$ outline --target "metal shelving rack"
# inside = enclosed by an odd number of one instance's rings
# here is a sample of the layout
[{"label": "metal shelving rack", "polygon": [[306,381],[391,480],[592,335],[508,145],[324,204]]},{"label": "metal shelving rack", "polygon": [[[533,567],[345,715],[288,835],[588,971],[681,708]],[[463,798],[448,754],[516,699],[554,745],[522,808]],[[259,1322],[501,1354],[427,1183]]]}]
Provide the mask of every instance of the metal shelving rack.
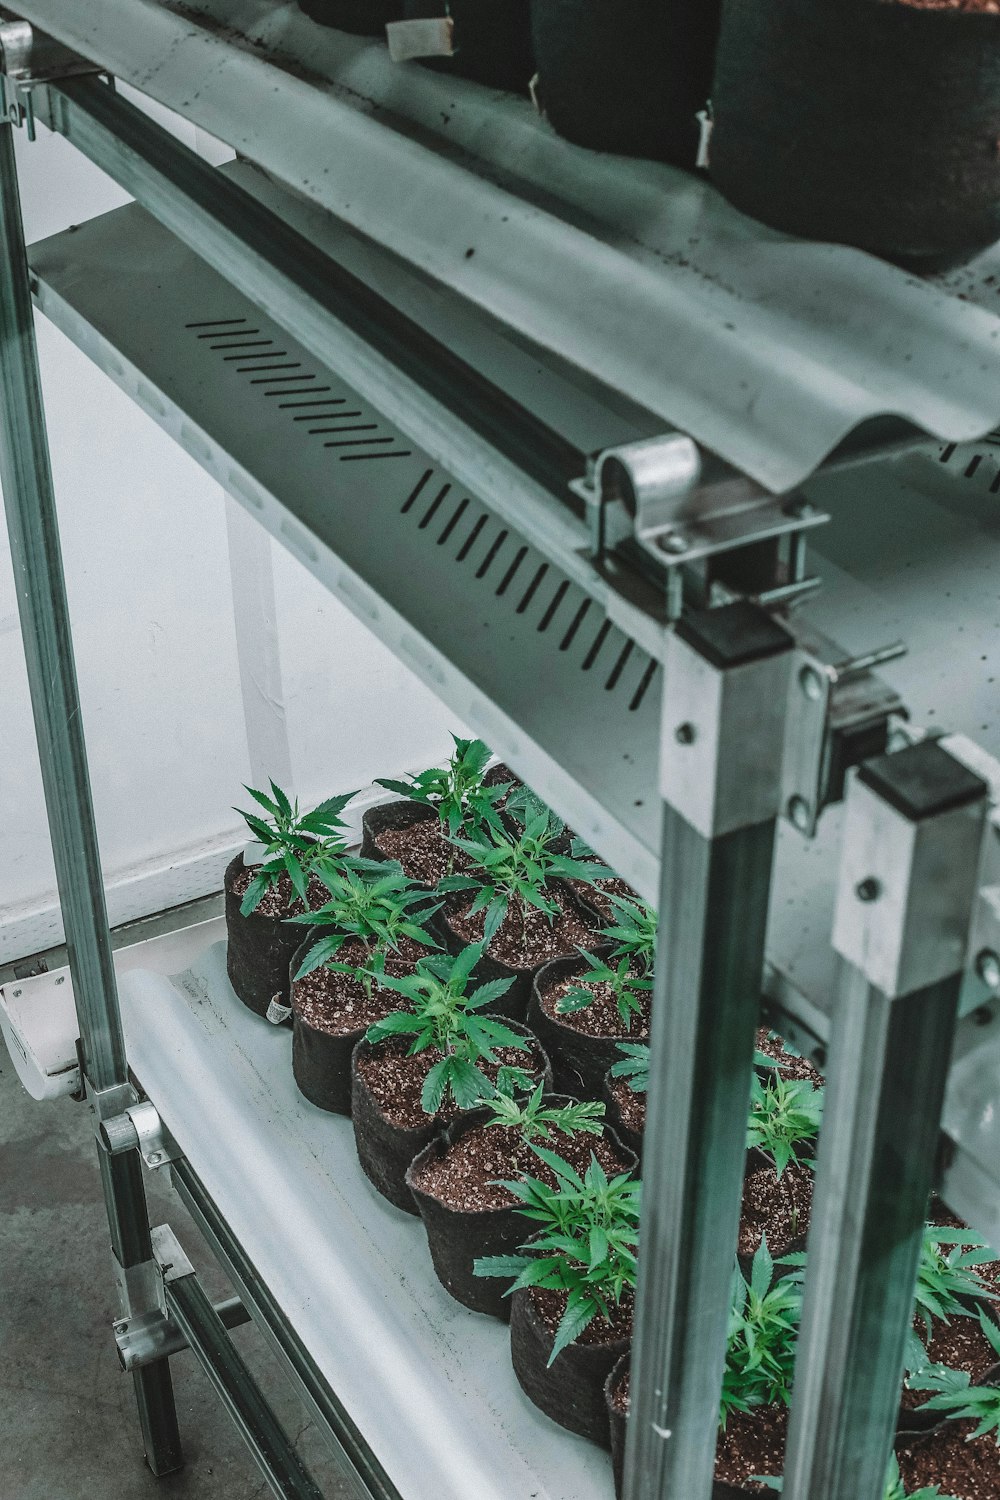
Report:
[{"label": "metal shelving rack", "polygon": [[[1000,1243],[997,824],[1000,734],[988,703],[996,552],[993,448],[975,446],[997,421],[1000,344],[992,254],[950,279],[923,282],[846,249],[789,242],[736,215],[705,184],[655,165],[594,158],[555,140],[524,103],[387,62],[382,49],[312,27],[292,5],[250,0],[24,0],[2,28],[7,113],[0,135],[0,462],[51,830],[122,1307],[118,1346],[134,1376],[147,1459],[157,1474],[181,1463],[166,1351],[187,1342],[205,1366],[277,1495],[317,1493],[225,1332],[241,1309],[210,1306],[169,1230],[149,1230],[139,1162],[164,1167],[258,1323],[343,1455],[361,1496],[591,1499],[610,1489],[604,1456],[538,1418],[501,1369],[503,1333],[457,1311],[416,1266],[415,1241],[366,1199],[338,1122],[314,1119],[282,1073],[281,1040],[229,1006],[216,952],[174,980],[131,974],[117,997],[92,813],[32,327],[31,298],[660,909],[665,940],[659,970],[627,1500],[708,1499],[752,1051],[761,1000],[787,1033],[829,1066],[830,1084],[785,1492],[793,1500],[876,1500],[887,1452],[920,1225],[931,1183],[988,1238]],[[26,270],[10,128],[42,120],[126,186],[137,202],[33,248]],[[234,145],[243,160],[210,169],[116,93],[117,77]],[[250,1140],[279,1214],[248,1213],[241,1165]],[[965,595],[947,638],[928,606],[959,576]],[[987,667],[956,677],[950,657],[961,628]]]}]

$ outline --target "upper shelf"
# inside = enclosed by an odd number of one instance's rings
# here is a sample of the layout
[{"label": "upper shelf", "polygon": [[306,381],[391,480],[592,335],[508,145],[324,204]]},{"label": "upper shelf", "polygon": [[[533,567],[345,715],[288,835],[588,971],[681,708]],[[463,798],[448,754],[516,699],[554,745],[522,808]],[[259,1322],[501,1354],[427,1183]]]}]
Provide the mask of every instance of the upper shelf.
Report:
[{"label": "upper shelf", "polygon": [[18,0],[20,13],[95,62],[224,140],[285,184],[515,330],[697,440],[770,489],[782,492],[802,482],[851,431],[886,415],[952,443],[981,438],[1000,417],[1000,323],[994,251],[951,279],[923,281],[855,250],[783,238],[732,210],[705,181],[665,166],[589,153],[557,139],[526,101],[390,61],[384,47],[316,26],[294,4],[255,0],[76,0]]}]

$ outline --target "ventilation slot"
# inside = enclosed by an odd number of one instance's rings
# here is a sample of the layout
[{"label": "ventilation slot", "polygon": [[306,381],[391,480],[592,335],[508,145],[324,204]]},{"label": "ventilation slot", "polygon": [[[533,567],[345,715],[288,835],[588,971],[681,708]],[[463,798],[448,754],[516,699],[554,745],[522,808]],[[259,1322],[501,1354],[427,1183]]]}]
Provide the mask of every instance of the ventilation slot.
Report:
[{"label": "ventilation slot", "polygon": [[[311,421],[322,420],[337,421],[361,416],[362,412],[358,409],[349,411],[322,413],[314,413],[308,416],[302,416],[292,419],[296,421]],[[356,427],[352,428],[330,427],[308,428],[308,436],[335,433],[342,431],[374,430],[375,423],[368,427]]]},{"label": "ventilation slot", "polygon": [[475,523],[473,528],[465,542],[460,549],[456,556],[456,561],[464,561],[474,545],[486,523],[486,516],[480,516]]},{"label": "ventilation slot", "polygon": [[469,504],[468,498],[463,498],[456,510],[440,535],[437,539],[437,545],[442,546],[447,541]]},{"label": "ventilation slot", "polygon": [[[411,450],[400,450],[386,451],[382,450],[378,452],[355,454],[339,454],[339,462],[345,462],[352,461],[357,462],[384,459],[390,459],[407,458],[413,455]],[[392,441],[388,439],[384,441]]]},{"label": "ventilation slot", "polygon": [[549,569],[548,564],[543,562],[538,569],[516,609],[517,614],[525,613]]},{"label": "ventilation slot", "polygon": [[558,587],[554,596],[537,627],[538,633],[544,633],[551,623],[569,587],[569,580],[564,580]]},{"label": "ventilation slot", "polygon": [[446,483],[438,493],[421,519],[419,523],[419,529],[423,530],[427,528],[436,512],[450,491],[451,486]]},{"label": "ventilation slot", "polygon": [[585,599],[581,604],[559,646],[560,651],[568,651],[584,619],[590,608],[591,603],[590,599]]},{"label": "ventilation slot", "polygon": [[[332,391],[331,387],[303,386],[293,392],[282,389],[266,390],[262,392],[265,398],[271,398],[290,395],[316,395]],[[295,376],[295,380],[315,380],[315,375],[308,376]],[[283,406],[284,402],[278,405]]]},{"label": "ventilation slot", "polygon": [[611,629],[610,621],[605,620],[600,627],[596,637],[582,663],[582,670],[588,671],[592,668]]},{"label": "ventilation slot", "polygon": [[635,712],[639,708],[646,694],[655,674],[658,664],[655,660],[651,659],[629,704],[629,712]]},{"label": "ventilation slot", "polygon": [[406,500],[401,508],[401,514],[406,514],[412,507],[423,490],[431,476],[433,471],[429,469],[424,473],[411,493]]},{"label": "ventilation slot", "polygon": [[315,412],[314,408],[345,404],[345,397],[330,397],[318,400],[279,402],[279,409],[303,410],[309,408],[310,410],[303,415],[296,416],[291,419],[296,422],[315,421],[318,417],[327,414]]},{"label": "ventilation slot", "polygon": [[[186,329],[220,329],[226,327],[235,327],[239,325],[245,325],[247,321],[245,317],[231,318],[191,322],[184,325]],[[222,336],[216,333],[197,334],[198,338],[208,338]],[[253,333],[261,330],[246,330]]]},{"label": "ventilation slot", "polygon": [[[527,547],[521,546],[518,550],[511,564],[498,585],[495,591],[497,597],[502,597],[509,587],[527,554]],[[508,533],[503,532],[504,540]]]},{"label": "ventilation slot", "polygon": [[476,578],[481,580],[485,577],[506,541],[509,534],[506,529],[502,529],[491,545],[485,558],[476,570]]},{"label": "ventilation slot", "polygon": [[633,651],[634,643],[628,639],[625,645],[610,673],[605,683],[605,691],[613,691],[616,687],[627,662]]},{"label": "ventilation slot", "polygon": [[943,449],[940,455],[940,463],[949,463],[956,450],[956,444],[950,444]]},{"label": "ventilation slot", "polygon": [[[251,354],[244,352],[237,354],[230,354],[224,355],[223,362],[241,364],[251,360],[258,361],[265,359],[283,359],[287,357],[287,351],[268,349],[267,353]],[[258,365],[257,368],[272,368],[269,366],[262,366]],[[247,368],[254,368],[248,364]],[[230,348],[235,346],[225,346]],[[296,365],[294,369],[300,367]]]},{"label": "ventilation slot", "polygon": [[974,477],[983,460],[983,455],[977,453],[971,460],[965,470],[965,477],[970,479]]}]

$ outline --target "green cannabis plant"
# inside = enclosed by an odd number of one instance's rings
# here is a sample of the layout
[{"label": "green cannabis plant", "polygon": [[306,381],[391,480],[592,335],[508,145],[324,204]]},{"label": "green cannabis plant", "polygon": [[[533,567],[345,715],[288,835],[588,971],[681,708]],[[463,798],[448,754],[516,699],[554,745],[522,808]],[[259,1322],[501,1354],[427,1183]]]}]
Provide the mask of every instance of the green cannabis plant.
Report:
[{"label": "green cannabis plant", "polygon": [[[403,938],[433,949],[437,944],[426,930],[426,923],[440,905],[420,883],[405,876],[399,864],[347,859],[335,864],[320,865],[317,873],[329,892],[329,899],[321,906],[289,920],[302,925],[335,927],[337,931],[319,939],[306,955],[294,979],[300,979],[322,966],[361,979],[370,995],[372,982],[381,976],[388,953],[397,951]],[[347,965],[337,961],[338,952],[352,939],[361,939],[370,949],[364,965]]]},{"label": "green cannabis plant", "polygon": [[501,801],[510,784],[485,786],[484,777],[492,752],[481,739],[468,740],[451,735],[456,749],[446,766],[427,769],[403,781],[384,778],[376,779],[375,783],[409,800],[435,808],[443,830],[453,838],[465,826],[477,827],[480,822],[496,822],[496,804]]},{"label": "green cannabis plant", "polygon": [[749,1281],[737,1267],[733,1281],[719,1424],[724,1429],[731,1413],[749,1411],[761,1405],[790,1404],[797,1338],[802,1306],[802,1270],[797,1268],[775,1278],[775,1266],[764,1236],[753,1259]]},{"label": "green cannabis plant", "polygon": [[459,1109],[469,1109],[484,1100],[531,1085],[529,1071],[513,1066],[502,1067],[495,1084],[484,1071],[484,1065],[498,1063],[496,1048],[530,1049],[524,1038],[501,1021],[481,1012],[505,993],[513,981],[509,979],[490,980],[469,991],[472,972],[482,956],[482,945],[469,945],[457,955],[435,954],[419,958],[413,973],[399,978],[382,973],[379,986],[402,995],[410,1008],[394,1012],[370,1026],[365,1037],[371,1044],[397,1037],[412,1037],[408,1056],[432,1049],[442,1054],[430,1069],[422,1087],[421,1105],[426,1114],[435,1115],[450,1096]]},{"label": "green cannabis plant", "polygon": [[[1000,1385],[972,1385],[970,1373],[941,1365],[932,1364],[908,1377],[907,1384],[911,1390],[935,1393],[917,1410],[941,1412],[951,1419],[972,1419],[978,1424],[967,1440],[993,1433],[1000,1446]],[[1000,1330],[981,1308],[978,1319],[983,1332],[1000,1362]]]},{"label": "green cannabis plant", "polygon": [[751,1103],[747,1137],[748,1148],[758,1148],[772,1159],[779,1179],[790,1163],[800,1164],[800,1149],[804,1143],[813,1143],[818,1135],[822,1120],[824,1092],[805,1080],[787,1079],[777,1073],[764,1082],[754,1073],[751,1086]]},{"label": "green cannabis plant", "polygon": [[271,797],[249,785],[244,788],[268,816],[234,808],[243,817],[255,838],[263,847],[263,859],[241,902],[241,914],[248,917],[256,910],[266,892],[287,875],[295,892],[306,906],[310,876],[326,861],[342,855],[346,849],[342,835],[345,824],[341,814],[357,792],[351,792],[326,800],[310,812],[300,813],[297,798],[294,802],[271,780]]},{"label": "green cannabis plant", "polygon": [[566,1303],[548,1361],[548,1365],[598,1317],[610,1323],[620,1302],[635,1289],[641,1183],[628,1172],[610,1178],[593,1155],[583,1176],[553,1152],[537,1144],[532,1148],[554,1174],[555,1188],[532,1176],[502,1184],[521,1202],[518,1211],[541,1227],[517,1254],[477,1258],[473,1267],[477,1276],[513,1278],[505,1296],[522,1288],[539,1287],[566,1293]]},{"label": "green cannabis plant", "polygon": [[490,1101],[492,1116],[485,1124],[515,1129],[528,1144],[551,1139],[555,1131],[571,1137],[580,1133],[599,1135],[603,1132],[605,1108],[601,1102],[572,1100],[562,1105],[545,1104],[544,1099],[544,1085],[539,1083],[530,1096],[521,1099],[508,1095],[500,1095]]},{"label": "green cannabis plant", "polygon": [[580,951],[588,967],[556,1003],[556,1013],[560,1015],[574,1014],[590,1007],[596,999],[596,985],[609,987],[623,1027],[629,1031],[634,1017],[642,1013],[644,996],[652,991],[656,941],[657,917],[653,907],[608,893],[615,915],[614,919],[600,930],[599,937],[612,948],[606,960],[586,950]]}]

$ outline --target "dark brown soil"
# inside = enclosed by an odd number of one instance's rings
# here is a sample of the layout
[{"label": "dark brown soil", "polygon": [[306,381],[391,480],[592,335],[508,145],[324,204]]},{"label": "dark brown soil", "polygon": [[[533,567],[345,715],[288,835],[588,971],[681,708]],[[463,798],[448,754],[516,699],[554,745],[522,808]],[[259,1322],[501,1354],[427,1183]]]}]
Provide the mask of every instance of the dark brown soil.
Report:
[{"label": "dark brown soil", "polygon": [[[364,1029],[403,1006],[403,998],[391,990],[373,986],[371,996],[367,994],[363,984],[350,976],[324,968],[315,970],[294,983],[291,992],[291,1007],[310,1028],[332,1035],[343,1035]],[[387,955],[384,966],[393,978],[411,973],[418,959],[430,950],[404,937],[398,951]],[[352,939],[342,946],[336,961],[358,965],[362,964],[372,949],[360,939]]]},{"label": "dark brown soil", "polygon": [[[559,979],[540,993],[541,1007],[549,1017],[574,1030],[589,1036],[620,1038],[638,1041],[648,1040],[650,1027],[652,992],[647,990],[640,995],[641,1010],[631,1018],[631,1028],[627,1029],[623,1023],[610,985],[601,983],[584,986],[579,978],[572,976]],[[561,997],[578,986],[591,989],[595,996],[594,1002],[584,1009],[565,1014],[558,1013],[557,1004]]]},{"label": "dark brown soil", "polygon": [[768,1486],[751,1483],[751,1475],[779,1476],[783,1471],[789,1412],[785,1407],[773,1405],[759,1408],[747,1413],[734,1413],[729,1416],[725,1430],[720,1432],[716,1448],[715,1478],[734,1487],[747,1489],[750,1493],[771,1494]]},{"label": "dark brown soil", "polygon": [[[631,1337],[634,1311],[634,1295],[626,1290],[620,1303],[611,1309],[612,1316],[610,1321],[606,1320],[599,1313],[575,1342],[584,1345],[599,1345],[611,1343]],[[530,1293],[531,1299],[543,1323],[554,1337],[566,1307],[567,1293],[550,1289],[534,1287]]]},{"label": "dark brown soil", "polygon": [[[512,906],[505,920],[487,948],[489,956],[515,970],[531,970],[556,957],[575,954],[579,948],[593,942],[593,935],[579,916],[563,907],[550,923],[546,915],[534,908],[527,909],[523,922],[521,911]],[[448,923],[458,937],[469,943],[481,942],[485,923],[485,913],[481,912],[472,917],[467,916],[470,900],[448,914]]]},{"label": "dark brown soil", "polygon": [[602,879],[591,885],[581,881],[571,881],[572,888],[581,899],[596,909],[604,924],[609,925],[618,920],[619,914],[617,910],[607,898],[608,894],[637,903],[642,899],[620,876],[607,879]]},{"label": "dark brown soil", "polygon": [[630,1402],[630,1369],[627,1368],[612,1391],[610,1403],[614,1410],[626,1416],[629,1412]]},{"label": "dark brown soil", "polygon": [[[932,1337],[928,1347],[929,1363],[942,1364],[969,1374],[974,1385],[979,1383],[983,1375],[997,1363],[997,1356],[982,1331],[977,1318],[957,1316],[949,1324],[937,1319],[932,1320]],[[900,1403],[904,1410],[913,1410],[922,1405],[931,1398],[932,1392],[907,1389],[904,1384]],[[917,1332],[923,1334],[923,1325],[917,1323]]]},{"label": "dark brown soil", "polygon": [[[427,1162],[415,1180],[415,1185],[453,1209],[472,1212],[511,1206],[519,1200],[496,1180],[532,1176],[555,1188],[555,1175],[513,1128],[482,1125],[470,1131],[454,1144],[443,1157]],[[594,1155],[609,1176],[628,1170],[628,1163],[622,1160],[603,1137],[582,1133],[570,1136],[560,1132],[539,1144],[555,1152],[582,1174]]]},{"label": "dark brown soil", "polygon": [[[253,914],[275,918],[284,918],[302,914],[307,909],[295,892],[288,875],[283,873],[275,884],[265,891]],[[316,910],[323,906],[329,898],[330,894],[327,888],[317,876],[311,875],[308,882],[309,909]],[[233,883],[233,892],[241,901],[261,865],[255,865],[247,868],[238,875]]]},{"label": "dark brown soil", "polygon": [[775,1259],[787,1251],[793,1243],[807,1232],[813,1195],[813,1173],[808,1167],[789,1164],[779,1179],[771,1166],[754,1167],[747,1175],[744,1182],[738,1251],[740,1255],[752,1256],[760,1246],[762,1238],[766,1234],[769,1251]]},{"label": "dark brown soil", "polygon": [[633,1092],[626,1080],[612,1077],[608,1079],[608,1089],[619,1110],[623,1123],[637,1134],[642,1134],[645,1128],[646,1112],[646,1094]]},{"label": "dark brown soil", "polygon": [[[384,1117],[397,1128],[413,1129],[428,1123],[421,1105],[421,1093],[424,1081],[431,1068],[443,1055],[435,1049],[429,1049],[413,1056],[407,1056],[407,1040],[388,1041],[369,1051],[363,1049],[356,1055],[358,1071]],[[541,1078],[543,1067],[540,1051],[533,1047],[531,1051],[521,1051],[511,1047],[496,1048],[497,1064],[483,1064],[482,1071],[493,1082],[501,1065],[522,1066]],[[436,1117],[442,1123],[448,1123],[461,1113],[450,1099]]]},{"label": "dark brown soil", "polygon": [[389,859],[399,861],[406,876],[433,888],[444,876],[464,867],[467,861],[466,855],[449,844],[437,818],[428,818],[400,828],[388,828],[379,833],[375,841],[377,849]]},{"label": "dark brown soil", "polygon": [[817,1087],[823,1087],[825,1079],[818,1069],[806,1059],[795,1055],[787,1051],[782,1044],[780,1037],[764,1028],[757,1031],[756,1040],[756,1049],[781,1065],[781,1077],[807,1080]]},{"label": "dark brown soil", "polygon": [[896,1450],[903,1482],[908,1493],[926,1485],[939,1485],[943,1495],[959,1500],[996,1500],[1000,1493],[1000,1449],[992,1435],[967,1441],[976,1426],[975,1422],[967,1420],[947,1423],[923,1440],[905,1440],[898,1442]]}]

